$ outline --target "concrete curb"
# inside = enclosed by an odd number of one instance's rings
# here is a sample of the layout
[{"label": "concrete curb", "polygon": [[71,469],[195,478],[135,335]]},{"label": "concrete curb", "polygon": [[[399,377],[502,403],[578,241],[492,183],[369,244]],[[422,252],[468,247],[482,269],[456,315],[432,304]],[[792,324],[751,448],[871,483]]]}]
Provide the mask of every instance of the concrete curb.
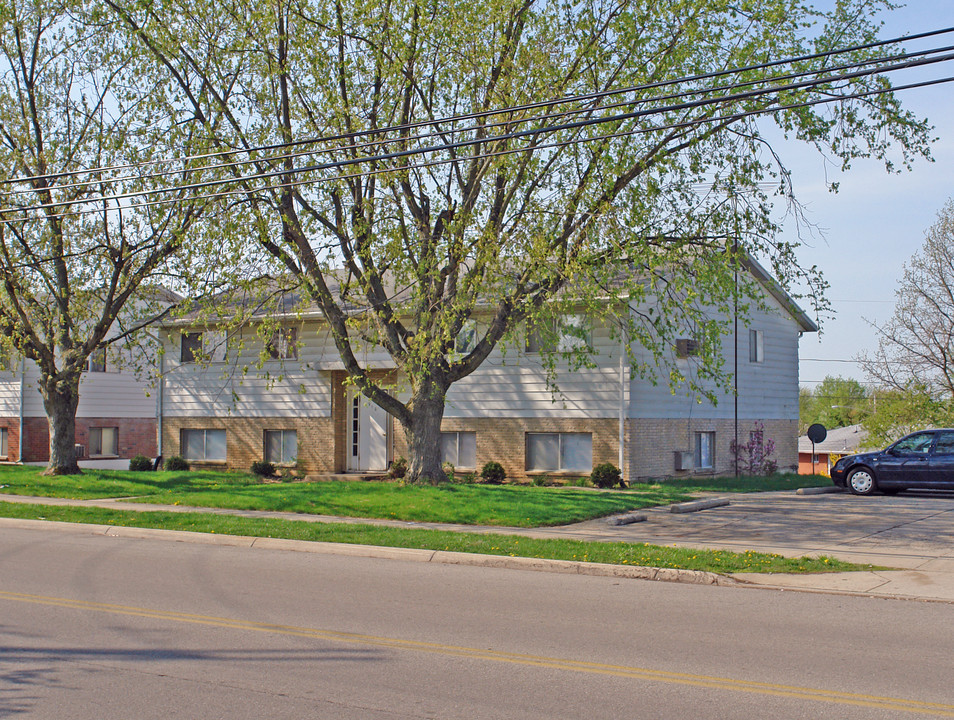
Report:
[{"label": "concrete curb", "polygon": [[727,498],[712,498],[710,499],[705,499],[676,504],[670,506],[670,513],[687,513],[729,505],[731,501]]},{"label": "concrete curb", "polygon": [[485,555],[469,553],[281,539],[130,527],[8,518],[0,518],[0,527],[67,532],[80,535],[102,535],[121,538],[148,539],[187,543],[315,553],[360,557],[544,572],[660,581],[702,585],[739,586],[744,584],[734,578],[711,572],[641,566],[633,566],[520,557]]},{"label": "concrete curb", "polygon": [[607,524],[614,526],[620,526],[627,525],[639,522],[643,522],[647,520],[647,515],[644,513],[628,513],[626,514],[616,515],[607,519]]},{"label": "concrete curb", "polygon": [[845,492],[845,488],[832,485],[833,486],[799,488],[795,492],[796,495],[814,495],[821,494],[840,493]]}]

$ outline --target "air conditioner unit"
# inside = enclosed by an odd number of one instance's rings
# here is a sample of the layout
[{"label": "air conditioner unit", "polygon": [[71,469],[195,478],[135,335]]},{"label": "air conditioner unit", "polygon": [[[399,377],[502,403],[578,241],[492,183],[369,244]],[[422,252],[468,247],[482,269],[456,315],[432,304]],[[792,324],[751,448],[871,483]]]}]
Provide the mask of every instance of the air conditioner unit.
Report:
[{"label": "air conditioner unit", "polygon": [[86,454],[86,449],[84,445],[80,444],[74,444],[74,454],[77,459],[84,457]]},{"label": "air conditioner unit", "polygon": [[691,470],[693,467],[693,453],[690,451],[674,451],[674,469],[678,471],[681,470]]}]

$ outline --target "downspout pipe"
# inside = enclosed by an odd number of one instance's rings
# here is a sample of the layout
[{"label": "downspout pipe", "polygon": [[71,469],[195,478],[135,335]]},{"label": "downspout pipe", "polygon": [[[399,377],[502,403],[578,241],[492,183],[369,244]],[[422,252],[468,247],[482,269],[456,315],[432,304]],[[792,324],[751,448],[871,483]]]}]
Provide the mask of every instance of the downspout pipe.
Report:
[{"label": "downspout pipe", "polygon": [[618,465],[624,478],[628,480],[626,477],[626,469],[624,465],[625,459],[625,344],[625,338],[621,336],[620,343],[619,376],[619,410]]},{"label": "downspout pipe", "polygon": [[20,378],[19,417],[18,442],[18,458],[17,462],[22,464],[24,456],[23,450],[24,440],[24,414],[25,392],[25,379],[26,359],[21,357]]}]

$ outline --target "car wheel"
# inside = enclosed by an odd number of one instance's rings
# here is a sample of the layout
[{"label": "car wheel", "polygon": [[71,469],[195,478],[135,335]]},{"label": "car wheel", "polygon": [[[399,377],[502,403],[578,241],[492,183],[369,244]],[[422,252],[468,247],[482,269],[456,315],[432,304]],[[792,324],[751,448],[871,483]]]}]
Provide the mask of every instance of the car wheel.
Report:
[{"label": "car wheel", "polygon": [[877,488],[877,486],[873,472],[867,468],[862,467],[854,470],[848,475],[847,482],[848,488],[853,494],[860,495],[870,495],[874,493]]}]

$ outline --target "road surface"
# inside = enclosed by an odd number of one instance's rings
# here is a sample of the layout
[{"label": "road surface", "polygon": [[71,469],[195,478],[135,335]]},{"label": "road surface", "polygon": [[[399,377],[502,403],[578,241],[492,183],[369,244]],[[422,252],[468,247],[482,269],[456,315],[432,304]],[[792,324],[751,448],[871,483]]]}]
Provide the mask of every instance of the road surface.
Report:
[{"label": "road surface", "polygon": [[0,717],[95,719],[112,718],[324,718],[345,719],[466,718],[845,718],[954,717],[954,607],[947,604],[676,584],[469,567],[5,528],[0,534]]}]

